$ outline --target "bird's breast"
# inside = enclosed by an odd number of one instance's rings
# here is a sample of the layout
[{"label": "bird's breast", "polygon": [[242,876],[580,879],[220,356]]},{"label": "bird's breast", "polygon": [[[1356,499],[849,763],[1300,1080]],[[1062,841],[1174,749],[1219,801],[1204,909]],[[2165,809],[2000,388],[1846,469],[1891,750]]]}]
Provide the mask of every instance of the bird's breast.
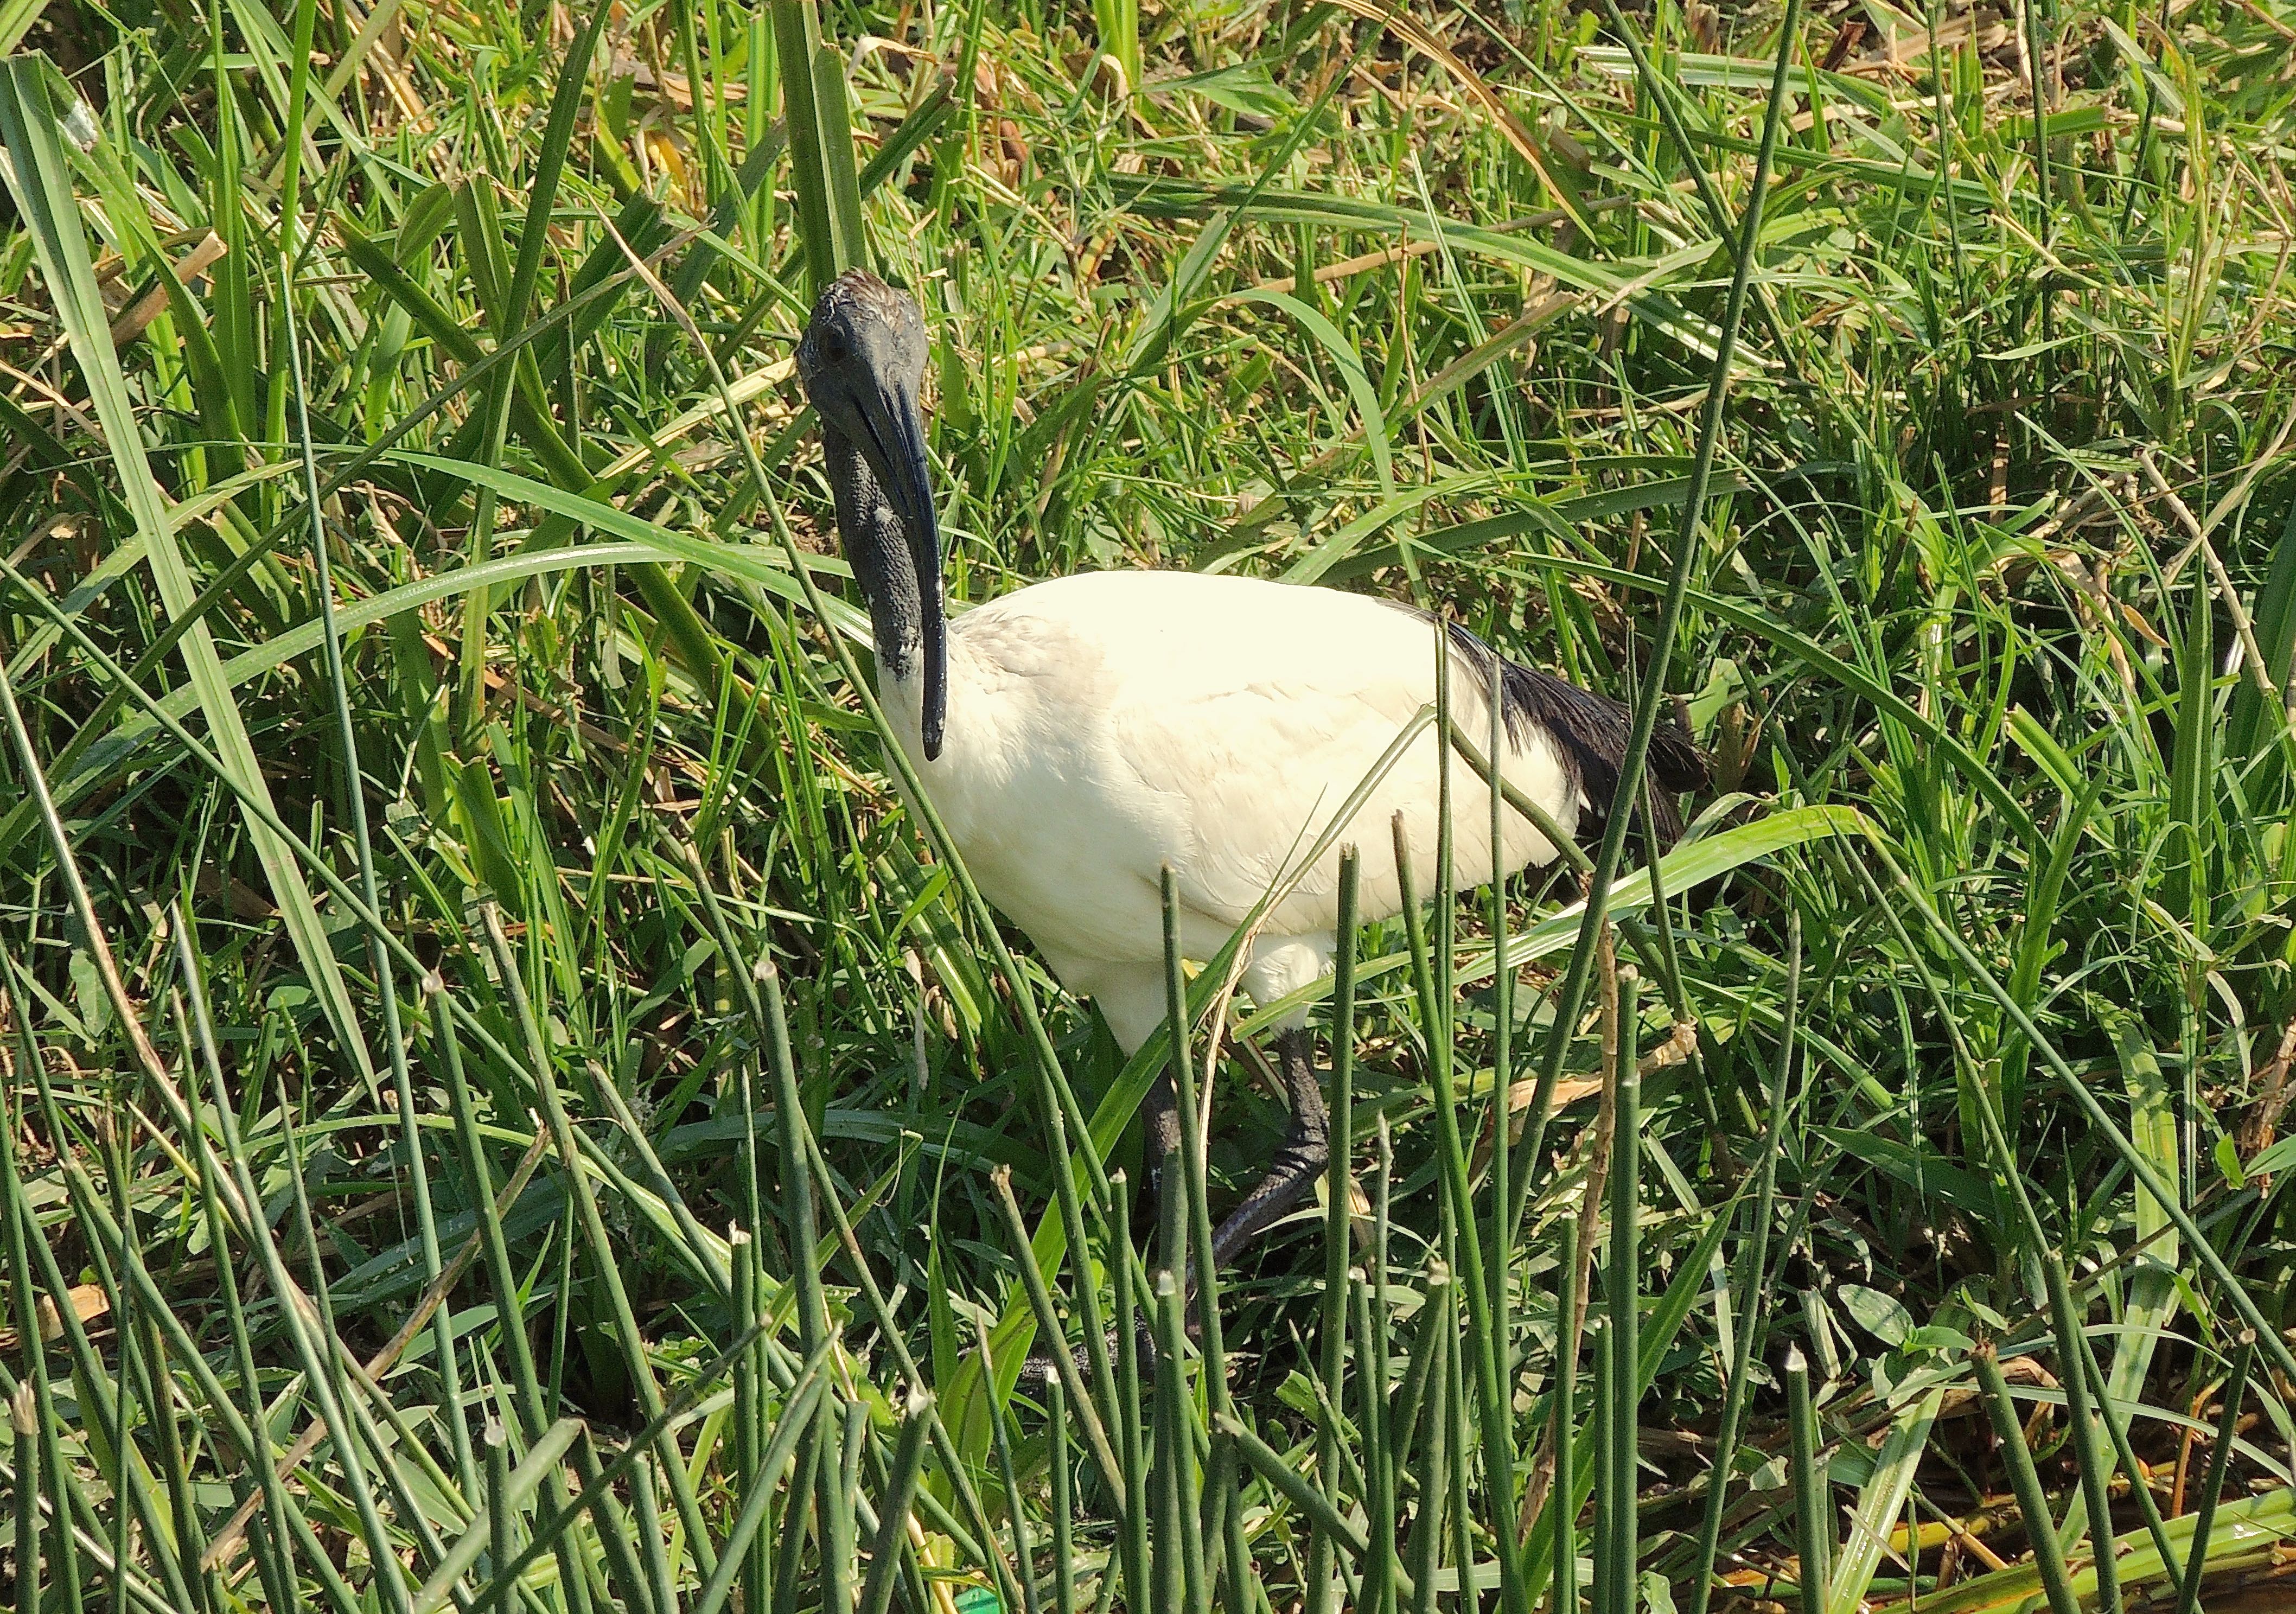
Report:
[{"label": "bird's breast", "polygon": [[1059,622],[989,605],[952,622],[948,643],[947,719],[940,756],[928,763],[922,755],[920,681],[882,679],[881,693],[889,720],[958,852],[986,897],[1051,955],[1072,957],[1128,957],[1145,928],[1160,927],[1160,895],[1153,871],[1189,855],[1193,836],[1185,801],[1150,784],[1127,762],[1117,730],[1123,701],[1097,645]]}]

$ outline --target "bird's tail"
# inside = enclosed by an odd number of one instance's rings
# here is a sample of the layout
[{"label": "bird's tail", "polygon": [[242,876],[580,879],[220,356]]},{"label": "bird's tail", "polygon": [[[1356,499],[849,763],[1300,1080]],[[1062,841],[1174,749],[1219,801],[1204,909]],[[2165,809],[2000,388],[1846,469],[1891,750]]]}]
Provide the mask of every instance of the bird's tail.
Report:
[{"label": "bird's tail", "polygon": [[[1454,651],[1486,700],[1499,699],[1510,741],[1518,747],[1529,743],[1534,727],[1547,733],[1593,811],[1605,814],[1614,795],[1629,735],[1629,711],[1626,706],[1538,669],[1523,667],[1502,656],[1463,626],[1448,625]],[[1692,738],[1677,708],[1664,714],[1654,730],[1647,766],[1654,800],[1653,842],[1660,848],[1671,845],[1683,831],[1677,796],[1706,788],[1710,778],[1707,760]]]}]

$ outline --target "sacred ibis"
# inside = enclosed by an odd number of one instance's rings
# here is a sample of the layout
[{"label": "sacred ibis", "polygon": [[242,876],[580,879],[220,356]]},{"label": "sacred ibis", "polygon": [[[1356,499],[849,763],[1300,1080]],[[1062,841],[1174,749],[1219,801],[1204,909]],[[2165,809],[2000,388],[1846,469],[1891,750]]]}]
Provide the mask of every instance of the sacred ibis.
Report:
[{"label": "sacred ibis", "polygon": [[[1252,940],[1241,987],[1262,1004],[1316,981],[1334,966],[1338,851],[1302,872],[1292,866],[1437,691],[1436,635],[1424,615],[1377,597],[1236,576],[1116,570],[1045,581],[947,619],[921,395],[929,336],[913,299],[857,268],[822,292],[798,350],[798,370],[819,418],[842,548],[867,600],[884,711],[956,848],[988,901],[1022,929],[1064,985],[1093,1001],[1128,1055],[1165,1020],[1161,869],[1175,870],[1187,955],[1210,957],[1271,889],[1292,881]],[[1500,701],[1506,781],[1544,808],[1565,833],[1611,800],[1628,731],[1625,709],[1549,674],[1512,663],[1455,625],[1448,633],[1454,719],[1469,736],[1490,733],[1490,701]],[[1269,1171],[1215,1233],[1218,1264],[1286,1214],[1327,1163],[1327,1120],[1302,1012],[1275,1038],[1292,1127]],[[1439,739],[1427,728],[1331,843],[1384,848],[1401,813],[1420,892],[1434,889]],[[1471,768],[1452,769],[1456,879],[1462,889],[1557,856],[1531,822],[1510,809],[1494,856],[1488,798]],[[1678,725],[1664,724],[1650,754],[1664,838],[1676,828],[1670,793],[1702,787],[1705,765]],[[1366,920],[1397,914],[1402,897],[1391,860],[1370,856],[1361,865],[1360,912]],[[1181,1136],[1168,1077],[1148,1101],[1149,1147],[1160,1164]]]}]

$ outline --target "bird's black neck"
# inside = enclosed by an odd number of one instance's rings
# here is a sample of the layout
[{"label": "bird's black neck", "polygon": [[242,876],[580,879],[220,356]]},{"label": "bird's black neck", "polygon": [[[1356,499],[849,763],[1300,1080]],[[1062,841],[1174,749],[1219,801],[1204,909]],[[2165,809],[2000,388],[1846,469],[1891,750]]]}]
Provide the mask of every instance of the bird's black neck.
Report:
[{"label": "bird's black neck", "polygon": [[924,601],[903,523],[863,455],[842,433],[824,424],[823,439],[842,549],[866,598],[881,677],[905,683],[917,673],[926,610],[940,610],[940,601]]}]

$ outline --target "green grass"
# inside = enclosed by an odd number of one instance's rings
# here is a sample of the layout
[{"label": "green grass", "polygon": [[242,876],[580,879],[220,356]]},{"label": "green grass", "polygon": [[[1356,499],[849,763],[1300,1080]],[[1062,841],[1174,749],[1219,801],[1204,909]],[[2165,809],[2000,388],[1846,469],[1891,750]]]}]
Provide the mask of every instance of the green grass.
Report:
[{"label": "green grass", "polygon": [[[2287,1082],[2296,1042],[2296,11],[2276,0],[1969,11],[1382,6],[720,6],[90,4],[1,5],[0,415],[0,967],[3,1583],[20,1609],[478,1610],[1488,1608],[1715,1609],[2262,1607],[2295,1528]],[[1353,1094],[1323,1201],[1202,1292],[1202,1342],[1142,1367],[1103,1351],[1042,1402],[1013,1390],[1031,1348],[1186,1326],[1157,1253],[1205,1232],[1283,1132],[1250,1047],[1286,1005],[1218,1005],[1219,960],[1172,971],[1190,1068],[1218,1100],[1179,1227],[1151,1227],[1134,1112],[1170,1050],[1124,1061],[898,801],[791,348],[819,277],[856,260],[917,291],[936,341],[934,441],[956,599],[1093,566],[1219,567],[1412,598],[1587,684],[1683,696],[1718,782],[1653,880],[1622,840],[1579,854],[1610,926],[1585,918],[1575,869],[1359,929],[1344,980],[1309,995]]]}]

